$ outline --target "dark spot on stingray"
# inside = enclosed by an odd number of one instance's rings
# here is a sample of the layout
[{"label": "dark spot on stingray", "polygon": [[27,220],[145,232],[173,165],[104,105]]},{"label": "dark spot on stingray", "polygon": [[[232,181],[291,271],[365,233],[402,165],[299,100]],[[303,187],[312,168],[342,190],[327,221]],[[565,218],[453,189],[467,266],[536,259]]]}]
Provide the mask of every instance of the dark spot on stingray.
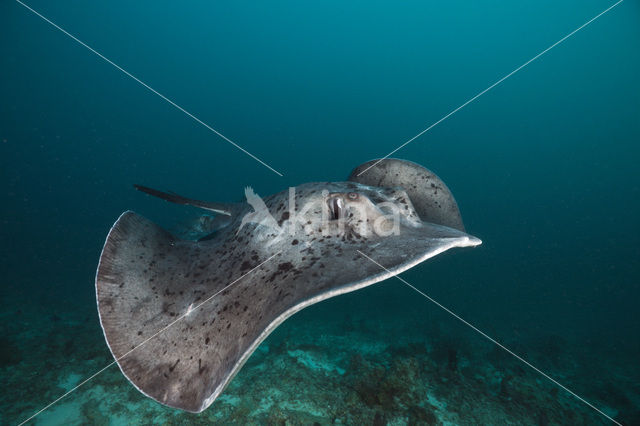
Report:
[{"label": "dark spot on stingray", "polygon": [[286,212],[283,212],[279,220],[278,221],[278,225],[281,226],[284,221],[289,219],[290,215],[288,211],[284,211]]},{"label": "dark spot on stingray", "polygon": [[293,239],[291,243],[292,245],[296,245],[300,242],[296,239],[295,239],[294,240]]},{"label": "dark spot on stingray", "polygon": [[281,271],[289,271],[293,266],[291,262],[285,262],[278,265],[278,269]]}]

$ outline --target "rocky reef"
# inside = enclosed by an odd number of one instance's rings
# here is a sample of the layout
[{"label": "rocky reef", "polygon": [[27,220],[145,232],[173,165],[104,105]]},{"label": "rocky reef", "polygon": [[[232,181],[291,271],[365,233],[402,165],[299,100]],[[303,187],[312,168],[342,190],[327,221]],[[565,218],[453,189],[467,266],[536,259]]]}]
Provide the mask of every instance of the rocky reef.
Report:
[{"label": "rocky reef", "polygon": [[[432,306],[426,304],[413,313],[390,309],[383,311],[375,302],[364,302],[353,294],[305,310],[284,323],[258,349],[217,401],[202,414],[189,414],[165,407],[140,394],[113,365],[34,419],[36,424],[213,424],[327,425],[332,424],[416,425],[488,424],[555,425],[610,424],[605,418],[504,351],[445,315],[435,314]],[[55,313],[48,307],[35,304],[25,310],[3,313],[3,335],[0,344],[0,377],[4,383],[0,424],[15,424],[25,419],[112,362],[94,312],[89,308],[66,309],[63,313]],[[601,356],[595,353],[586,354],[564,336],[548,335],[503,342],[626,425],[640,422],[640,393],[628,360],[605,357],[607,364],[603,369]],[[607,372],[595,379],[594,371]]]}]

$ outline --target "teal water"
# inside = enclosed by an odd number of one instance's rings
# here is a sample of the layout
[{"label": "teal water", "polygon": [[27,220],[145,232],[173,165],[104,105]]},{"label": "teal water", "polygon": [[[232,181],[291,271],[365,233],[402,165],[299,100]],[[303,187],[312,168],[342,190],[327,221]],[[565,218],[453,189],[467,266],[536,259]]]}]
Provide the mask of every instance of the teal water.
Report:
[{"label": "teal water", "polygon": [[[274,2],[261,4],[194,2],[32,2],[30,6],[281,172],[282,178],[227,143],[14,1],[0,3],[0,172],[0,238],[1,314],[0,376],[3,384],[0,423],[18,424],[112,361],[97,319],[93,279],[104,238],[120,212],[131,209],[169,228],[197,215],[196,211],[144,197],[130,186],[138,183],[212,201],[239,201],[247,184],[264,196],[304,182],[344,180],[354,166],[386,154],[614,3],[605,1],[439,2]],[[640,295],[640,191],[637,166],[640,155],[640,6],[627,0],[395,154],[431,168],[449,185],[458,202],[468,231],[484,240],[481,247],[440,256],[404,274],[404,278],[537,366],[623,424],[640,424],[640,322],[637,306]],[[411,424],[461,423],[606,424],[606,419],[519,362],[498,352],[490,343],[396,281],[392,280],[309,308],[285,322],[261,347],[227,390],[225,398],[197,417],[160,406],[137,392],[114,367],[79,389],[33,420],[42,424],[155,422]]]}]

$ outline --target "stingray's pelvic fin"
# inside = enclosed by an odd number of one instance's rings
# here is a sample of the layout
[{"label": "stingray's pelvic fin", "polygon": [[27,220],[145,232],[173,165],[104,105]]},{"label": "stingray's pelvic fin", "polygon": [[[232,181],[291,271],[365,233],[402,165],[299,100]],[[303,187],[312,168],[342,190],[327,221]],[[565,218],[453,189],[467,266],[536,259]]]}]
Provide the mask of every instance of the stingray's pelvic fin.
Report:
[{"label": "stingray's pelvic fin", "polygon": [[208,202],[187,198],[174,193],[168,193],[140,185],[133,184],[134,188],[140,191],[173,203],[184,205],[189,205],[200,208],[220,214],[231,216],[233,211],[233,205],[229,203],[216,203]]}]

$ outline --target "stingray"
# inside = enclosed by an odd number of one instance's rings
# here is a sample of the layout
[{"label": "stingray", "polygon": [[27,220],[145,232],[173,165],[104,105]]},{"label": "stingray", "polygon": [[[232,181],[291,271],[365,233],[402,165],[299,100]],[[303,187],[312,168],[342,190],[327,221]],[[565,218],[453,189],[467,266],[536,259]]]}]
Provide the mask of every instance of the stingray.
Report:
[{"label": "stingray", "polygon": [[[404,160],[386,159],[360,175],[374,163],[369,162],[356,167],[346,182],[307,183],[261,199],[250,189],[246,189],[247,203],[213,203],[191,199],[141,186],[135,186],[141,191],[175,203],[195,206],[217,214],[210,235],[197,241],[180,239],[136,213],[128,211],[121,215],[110,230],[103,248],[96,274],[96,291],[99,316],[107,344],[123,374],[142,393],[165,405],[192,412],[201,412],[214,402],[262,341],[284,320],[309,305],[380,282],[451,248],[479,245],[481,241],[465,232],[457,203],[443,181],[424,167]],[[375,259],[384,269],[362,255]]]}]

